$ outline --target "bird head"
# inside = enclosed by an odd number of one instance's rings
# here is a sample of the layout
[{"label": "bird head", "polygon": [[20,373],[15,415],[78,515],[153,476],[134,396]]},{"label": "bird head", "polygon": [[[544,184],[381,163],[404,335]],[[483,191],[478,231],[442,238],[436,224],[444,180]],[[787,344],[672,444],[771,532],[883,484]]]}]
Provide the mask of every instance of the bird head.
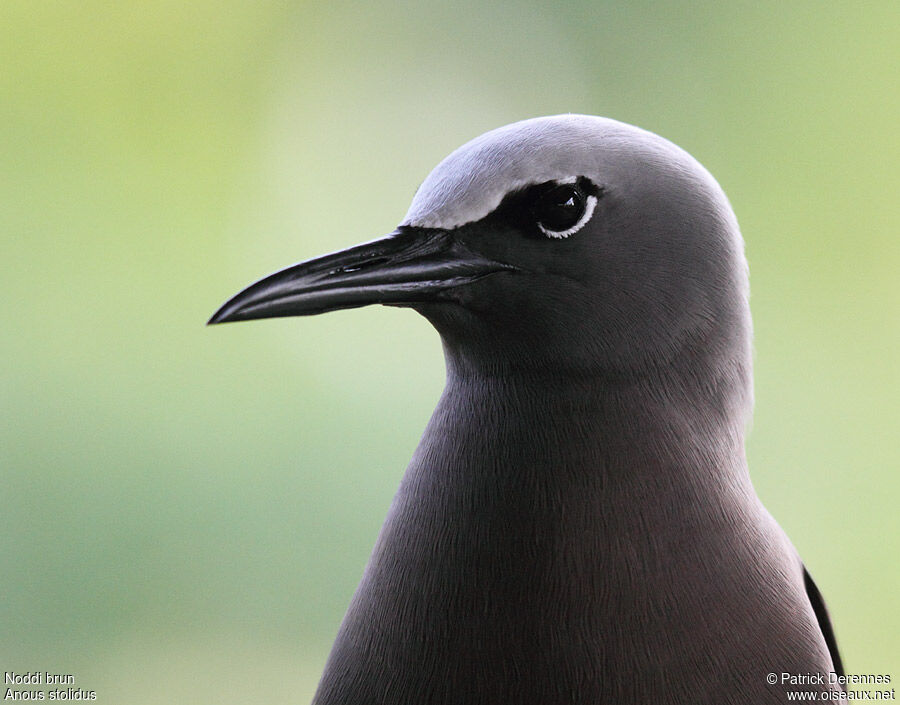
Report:
[{"label": "bird head", "polygon": [[312,314],[376,303],[414,308],[431,321],[441,334],[449,357],[475,368],[567,371],[579,375],[641,375],[682,366],[709,364],[742,378],[738,384],[749,385],[750,331],[746,266],[740,232],[727,198],[710,174],[689,154],[655,134],[609,119],[578,114],[524,120],[483,134],[450,154],[431,172],[419,188],[401,225],[386,237],[289,267],[251,285],[222,306],[209,323]]}]

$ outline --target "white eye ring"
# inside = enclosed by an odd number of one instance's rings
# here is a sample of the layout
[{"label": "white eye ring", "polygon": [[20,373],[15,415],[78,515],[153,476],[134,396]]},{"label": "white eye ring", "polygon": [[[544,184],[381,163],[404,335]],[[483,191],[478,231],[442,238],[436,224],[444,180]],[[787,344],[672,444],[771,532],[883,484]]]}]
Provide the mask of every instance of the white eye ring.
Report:
[{"label": "white eye ring", "polygon": [[566,230],[558,231],[550,230],[538,222],[538,227],[543,234],[551,238],[558,239],[564,239],[578,232],[591,218],[598,200],[596,196],[592,195],[588,195],[585,201],[585,206],[583,214],[575,224]]}]

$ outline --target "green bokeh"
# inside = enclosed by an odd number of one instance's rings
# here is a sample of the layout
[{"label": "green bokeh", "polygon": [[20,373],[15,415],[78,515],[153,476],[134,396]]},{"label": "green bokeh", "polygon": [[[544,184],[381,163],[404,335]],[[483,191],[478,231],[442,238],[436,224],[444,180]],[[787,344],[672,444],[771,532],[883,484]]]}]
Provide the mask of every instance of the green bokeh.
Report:
[{"label": "green bokeh", "polygon": [[291,3],[255,0],[46,3],[8,0],[0,5],[0,267],[5,297],[0,312],[0,669],[69,671],[108,703],[307,702],[399,478],[441,389],[444,370],[437,335],[410,311],[377,309],[208,329],[202,324],[223,299],[268,270],[388,232],[400,220],[416,186],[444,154],[481,131],[525,117],[569,111],[608,115],[661,133],[697,156],[721,181],[741,221],[751,267],[756,338],[756,417],[749,444],[752,475],[763,500],[792,537],[829,601],[850,672],[891,672],[900,662],[900,539],[898,459],[898,213],[900,6],[894,0],[866,3],[502,3],[485,4]]}]

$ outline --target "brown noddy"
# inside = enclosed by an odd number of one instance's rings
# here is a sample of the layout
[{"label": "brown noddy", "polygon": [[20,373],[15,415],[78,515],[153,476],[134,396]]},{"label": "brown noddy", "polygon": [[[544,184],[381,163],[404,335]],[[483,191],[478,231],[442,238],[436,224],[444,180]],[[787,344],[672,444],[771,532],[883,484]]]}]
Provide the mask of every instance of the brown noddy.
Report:
[{"label": "brown noddy", "polygon": [[210,323],[313,314],[376,303],[414,308],[441,334],[446,360],[446,387],[401,482],[362,579],[342,623],[314,700],[315,705],[368,705],[784,703],[787,689],[827,693],[841,665],[824,602],[791,543],[758,499],[748,475],[743,442],[752,403],[751,340],[747,268],[738,224],[726,197],[712,176],[685,151],[649,132],[612,120],[578,114],[524,120],[486,133],[453,152],[425,178],[398,230],[378,240],[290,267],[251,285],[224,305]]}]

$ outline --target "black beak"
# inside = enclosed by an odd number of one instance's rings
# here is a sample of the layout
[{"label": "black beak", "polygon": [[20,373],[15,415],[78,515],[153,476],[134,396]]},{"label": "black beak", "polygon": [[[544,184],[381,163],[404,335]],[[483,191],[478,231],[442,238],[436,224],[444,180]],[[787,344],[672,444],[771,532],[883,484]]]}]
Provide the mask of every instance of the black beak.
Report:
[{"label": "black beak", "polygon": [[512,266],[490,260],[468,249],[455,238],[451,230],[400,228],[384,238],[301,263],[272,274],[251,285],[225,303],[209,320],[209,324],[255,319],[316,314],[372,304],[407,305],[440,301],[448,290],[496,272],[514,270]]}]

